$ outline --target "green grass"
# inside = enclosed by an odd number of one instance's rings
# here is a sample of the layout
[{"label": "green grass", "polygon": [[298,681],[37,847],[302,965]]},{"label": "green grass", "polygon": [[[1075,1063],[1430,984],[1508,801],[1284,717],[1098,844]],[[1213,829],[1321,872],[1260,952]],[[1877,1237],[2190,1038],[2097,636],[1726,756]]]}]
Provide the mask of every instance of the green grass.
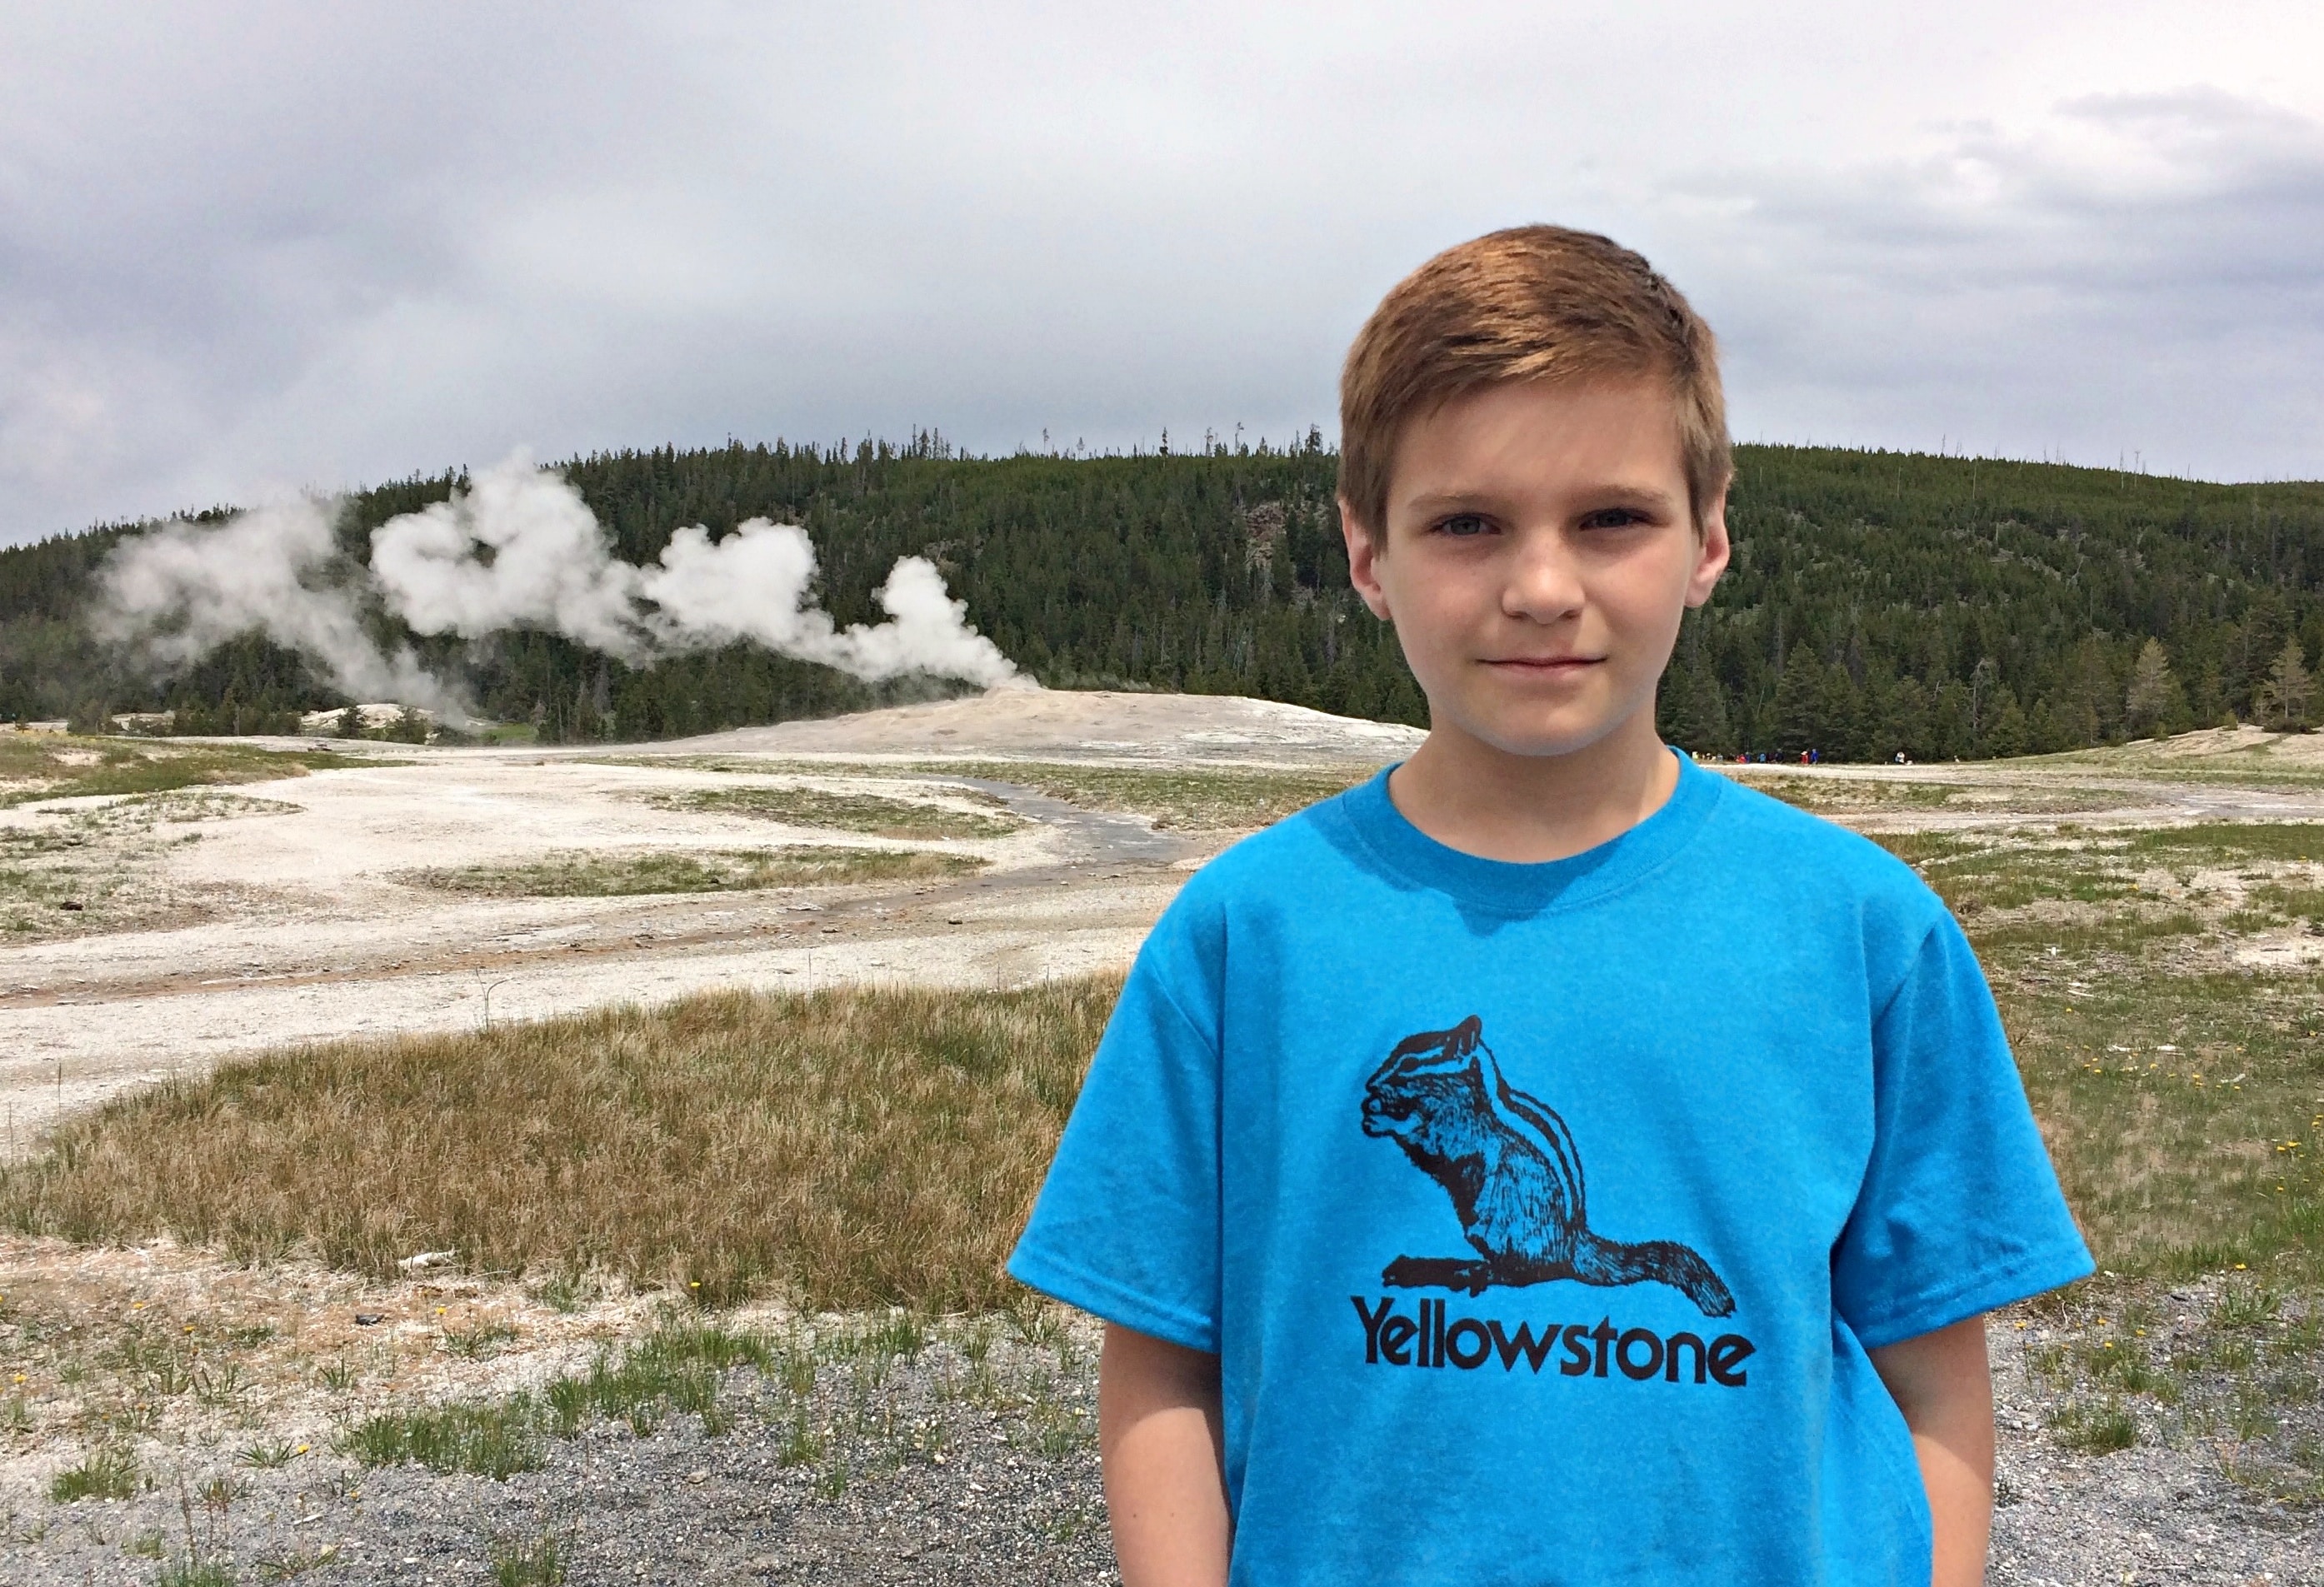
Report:
[{"label": "green grass", "polygon": [[378,764],[325,751],[275,751],[236,746],[181,745],[161,741],[0,732],[0,807],[64,797],[151,794],[194,786],[273,780],[301,775],[311,770]]},{"label": "green grass", "polygon": [[2130,968],[2110,975],[2089,970],[2076,989],[2015,976],[2001,995],[2005,1021],[2068,1196],[2107,1269],[2172,1279],[2263,1263],[2290,1280],[2324,1284],[2324,1186],[2316,1143],[2324,1127],[2324,1019],[2316,1017],[2324,986],[2314,976],[2264,978],[2232,973],[2170,976]]},{"label": "green grass", "polygon": [[753,1366],[771,1376],[779,1376],[785,1358],[783,1349],[762,1336],[732,1332],[709,1322],[691,1321],[668,1324],[619,1358],[601,1354],[584,1376],[562,1378],[550,1386],[545,1398],[558,1434],[571,1437],[594,1418],[628,1420],[639,1433],[650,1431],[664,1416],[675,1412],[704,1416],[715,1407],[721,1374],[741,1366]]},{"label": "green grass", "polygon": [[495,1587],[559,1587],[566,1582],[568,1569],[564,1541],[546,1530],[538,1538],[525,1541],[495,1543],[489,1555]]},{"label": "green grass", "polygon": [[2263,861],[2324,861],[2324,824],[2298,822],[2203,822],[2180,827],[2143,830],[2127,834],[2122,840],[2125,852],[2136,858],[2156,857],[2212,864],[2246,864]]},{"label": "green grass", "polygon": [[142,1486],[142,1473],[135,1455],[124,1448],[106,1448],[91,1453],[82,1462],[58,1473],[50,1483],[50,1498],[62,1504],[86,1498],[121,1499],[134,1497]]},{"label": "green grass", "polygon": [[2068,1447],[2088,1454],[2105,1454],[2129,1449],[2138,1442],[2138,1428],[2134,1416],[2116,1400],[2102,1400],[2096,1403],[2070,1402],[2052,1415],[2049,1425],[2060,1442]]},{"label": "green grass", "polygon": [[255,1443],[242,1449],[235,1456],[237,1464],[258,1470],[277,1470],[287,1466],[298,1454],[298,1449],[287,1440],[272,1439]]},{"label": "green grass", "polygon": [[2005,811],[2015,812],[2073,813],[2115,809],[2134,802],[2134,796],[2107,790],[2042,784],[1921,780],[1895,776],[1777,771],[1753,765],[1726,765],[1718,768],[1741,784],[1800,808],[1825,814],[1868,814],[1890,812]]},{"label": "green grass", "polygon": [[655,766],[682,766],[696,769],[767,776],[788,774],[826,777],[872,778],[933,784],[954,797],[989,803],[991,795],[964,784],[963,779],[1011,784],[1090,811],[1145,816],[1158,828],[1227,832],[1254,830],[1369,778],[1376,768],[1364,766],[1300,770],[1226,766],[1167,768],[1027,761],[921,762],[899,764],[761,760],[724,757],[666,760],[633,757],[619,764]]},{"label": "green grass", "polygon": [[442,1337],[447,1353],[462,1359],[475,1360],[489,1359],[500,1353],[501,1347],[517,1338],[517,1331],[508,1324],[496,1322],[478,1325],[467,1329],[447,1329]]},{"label": "green grass", "polygon": [[926,763],[912,769],[924,775],[967,777],[1024,787],[1084,809],[1148,816],[1157,828],[1224,831],[1255,830],[1368,779],[1376,767],[1307,770],[1232,767],[1169,768],[1123,767],[1035,762],[947,763]]},{"label": "green grass", "polygon": [[863,793],[842,793],[816,788],[749,786],[645,794],[645,802],[660,808],[747,816],[808,828],[853,831],[899,839],[924,840],[1001,838],[1020,830],[1024,822],[1003,811],[962,811],[949,806]]},{"label": "green grass", "polygon": [[405,873],[399,879],[438,891],[487,896],[614,896],[689,894],[944,877],[973,871],[986,863],[977,857],[925,850],[872,849],[840,847],[799,847],[772,849],[661,851],[639,854],[563,853],[521,864],[423,870]]},{"label": "green grass", "polygon": [[355,1424],[341,1437],[341,1449],[363,1465],[378,1467],[419,1464],[439,1473],[466,1472],[501,1481],[519,1472],[539,1469],[544,1455],[531,1398],[520,1395],[505,1402],[380,1413]]},{"label": "green grass", "polygon": [[296,809],[292,804],[199,787],[125,796],[95,807],[38,811],[28,823],[0,826],[0,936],[23,940],[152,925],[183,919],[196,908],[189,890],[171,887],[156,874],[168,844],[196,840],[197,833],[180,830],[155,839],[156,827],[182,827],[235,816],[282,813]]},{"label": "green grass", "polygon": [[537,1393],[523,1392],[500,1399],[375,1415],[352,1426],[341,1439],[341,1449],[364,1466],[422,1465],[440,1472],[458,1472],[498,1480],[540,1466],[549,1439],[574,1437],[599,1420],[623,1421],[638,1436],[651,1436],[672,1415],[698,1417],[706,1436],[717,1436],[728,1420],[719,1403],[727,1374],[750,1368],[781,1393],[793,1419],[793,1436],[785,1445],[784,1463],[817,1463],[825,1453],[825,1441],[807,1429],[807,1408],[818,1383],[814,1366],[818,1358],[847,1368],[849,1392],[862,1411],[861,1390],[883,1381],[891,1362],[917,1355],[929,1341],[922,1324],[906,1318],[782,1337],[734,1330],[698,1317],[677,1316],[622,1352],[600,1353],[585,1372],[559,1376]]},{"label": "green grass", "polygon": [[158,1587],[235,1587],[236,1578],[225,1563],[209,1559],[189,1558],[173,1561],[164,1566],[157,1578]]}]

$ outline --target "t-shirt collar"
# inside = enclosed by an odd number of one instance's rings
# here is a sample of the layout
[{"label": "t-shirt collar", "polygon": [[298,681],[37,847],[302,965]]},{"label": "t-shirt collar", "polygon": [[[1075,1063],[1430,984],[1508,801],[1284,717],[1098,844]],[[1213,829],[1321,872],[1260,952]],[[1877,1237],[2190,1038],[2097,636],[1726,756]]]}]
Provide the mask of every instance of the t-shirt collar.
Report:
[{"label": "t-shirt collar", "polygon": [[1333,801],[1333,806],[1359,839],[1382,863],[1410,883],[1445,893],[1468,904],[1510,914],[1576,908],[1620,890],[1664,864],[1689,843],[1725,792],[1727,779],[1695,766],[1685,756],[1673,749],[1679,761],[1679,778],[1670,799],[1645,820],[1604,843],[1572,857],[1546,862],[1519,863],[1480,858],[1448,847],[1416,829],[1396,807],[1387,787],[1393,765]]}]

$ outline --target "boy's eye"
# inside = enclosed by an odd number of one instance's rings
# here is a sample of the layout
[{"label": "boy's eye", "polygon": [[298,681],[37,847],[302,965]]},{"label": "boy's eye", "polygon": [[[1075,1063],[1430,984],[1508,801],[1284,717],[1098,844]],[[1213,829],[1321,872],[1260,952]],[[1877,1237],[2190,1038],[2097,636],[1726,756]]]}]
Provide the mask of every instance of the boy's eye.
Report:
[{"label": "boy's eye", "polygon": [[1439,521],[1437,527],[1438,532],[1455,537],[1468,537],[1489,532],[1489,525],[1480,516],[1474,514],[1457,514]]},{"label": "boy's eye", "polygon": [[1625,527],[1647,521],[1645,515],[1634,509],[1625,507],[1600,509],[1587,515],[1582,519],[1582,527],[1600,529]]}]

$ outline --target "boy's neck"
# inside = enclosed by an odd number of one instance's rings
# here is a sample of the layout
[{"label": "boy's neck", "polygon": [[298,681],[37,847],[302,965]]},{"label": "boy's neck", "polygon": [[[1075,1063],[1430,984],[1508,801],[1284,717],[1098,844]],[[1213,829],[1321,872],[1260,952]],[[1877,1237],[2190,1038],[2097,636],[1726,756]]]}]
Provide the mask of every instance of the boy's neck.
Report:
[{"label": "boy's neck", "polygon": [[1435,727],[1419,749],[1390,775],[1388,792],[1397,811],[1420,831],[1444,846],[1478,858],[1524,864],[1563,859],[1617,838],[1660,809],[1674,791],[1680,771],[1674,757],[1655,736],[1650,710],[1637,714],[1596,742],[1563,755],[1526,756],[1502,749],[1454,728]]}]

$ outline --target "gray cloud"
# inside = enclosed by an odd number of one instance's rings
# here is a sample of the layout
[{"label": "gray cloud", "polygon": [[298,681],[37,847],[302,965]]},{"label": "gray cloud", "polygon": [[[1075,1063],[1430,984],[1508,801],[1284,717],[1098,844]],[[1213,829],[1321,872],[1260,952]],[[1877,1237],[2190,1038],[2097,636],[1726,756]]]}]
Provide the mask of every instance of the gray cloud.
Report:
[{"label": "gray cloud", "polygon": [[2034,136],[1962,127],[1917,158],[1827,176],[1732,172],[1695,189],[1742,201],[1716,224],[1744,267],[1720,284],[1737,306],[1727,320],[1734,376],[1775,436],[1865,442],[1935,432],[1967,448],[2104,463],[2135,449],[2154,468],[2254,478],[2324,472],[2324,281],[2314,239],[2324,235],[2324,124],[2209,89],[2093,97],[2061,105]]},{"label": "gray cloud", "polygon": [[1159,6],[559,7],[69,5],[25,0],[0,18],[0,540],[307,487],[327,490],[505,454],[782,436],[828,440],[934,423],[969,445],[1117,445],[1242,424],[1281,437],[1332,417],[1338,355],[1377,294],[1434,248],[1500,223],[1549,217],[1601,227],[1646,248],[1713,316],[1729,343],[1738,427],[1746,436],[2115,456],[2220,475],[2324,474],[2315,267],[2324,37],[2309,9],[2270,0],[2184,18],[2161,0],[2111,6],[1965,0],[1941,28],[1831,4],[1696,5],[1618,16],[1572,0],[1463,9]]}]

